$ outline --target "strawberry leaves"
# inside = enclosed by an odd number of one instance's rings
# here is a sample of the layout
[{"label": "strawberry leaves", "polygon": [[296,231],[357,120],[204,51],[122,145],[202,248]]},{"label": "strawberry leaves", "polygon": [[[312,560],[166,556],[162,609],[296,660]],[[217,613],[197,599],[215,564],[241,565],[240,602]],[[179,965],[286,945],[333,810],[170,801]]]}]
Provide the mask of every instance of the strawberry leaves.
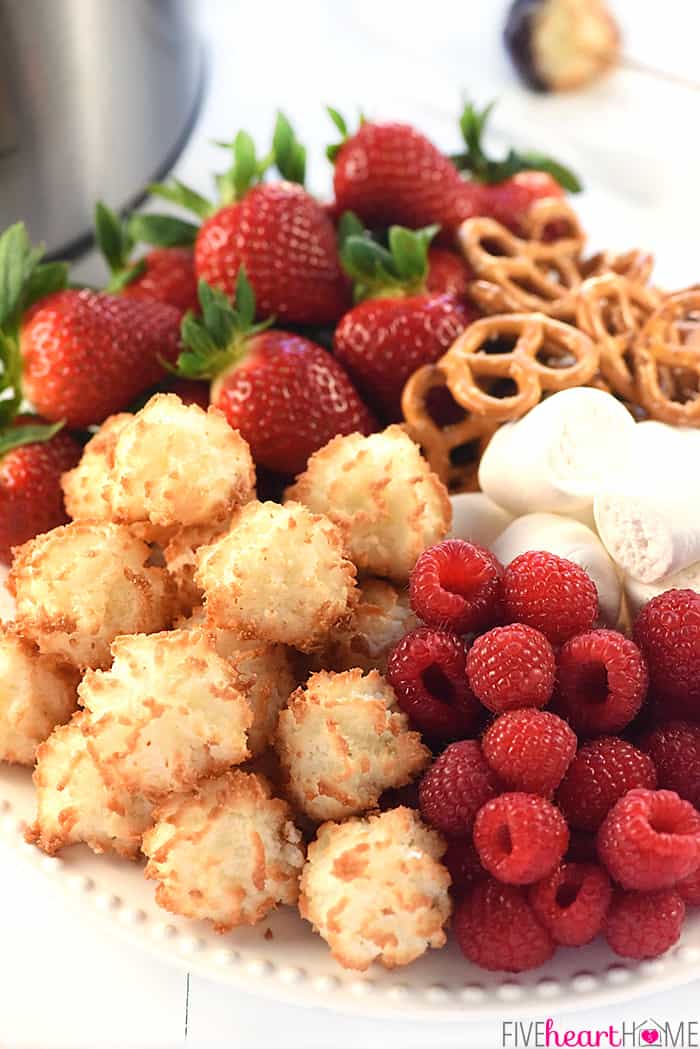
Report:
[{"label": "strawberry leaves", "polygon": [[32,247],[24,225],[21,221],[8,228],[0,237],[0,328],[8,330],[16,329],[24,311],[41,297],[66,286],[68,278],[68,267],[64,262],[40,263],[44,251],[43,247]]},{"label": "strawberry leaves", "polygon": [[109,293],[118,293],[144,273],[147,267],[144,259],[131,263],[129,258],[135,246],[135,242],[127,223],[122,221],[117,214],[99,200],[95,206],[94,218],[95,236],[97,244],[109,268],[111,277],[106,289]]},{"label": "strawberry leaves", "polygon": [[192,379],[212,379],[244,358],[246,354],[246,344],[251,337],[269,327],[273,322],[272,318],[255,324],[256,302],[254,291],[246,275],[245,270],[242,266],[237,275],[235,301],[233,305],[224,293],[200,279],[198,286],[198,295],[202,316],[195,316],[190,310],[184,315],[181,326],[181,339],[187,348],[179,356],[176,368],[177,375]]},{"label": "strawberry leaves", "polygon": [[53,424],[29,423],[3,430],[0,434],[0,457],[15,449],[26,445],[47,442],[63,428],[64,422],[60,422]]},{"label": "strawberry leaves", "polygon": [[149,190],[152,194],[177,205],[193,213],[203,220],[209,217],[216,210],[215,205],[200,194],[177,179],[173,179],[168,183],[154,183],[149,186]]},{"label": "strawberry leaves", "polygon": [[355,302],[368,298],[389,297],[420,293],[424,288],[428,265],[428,248],[439,228],[436,224],[417,231],[394,225],[388,231],[388,247],[384,247],[372,238],[363,228],[357,216],[347,211],[339,221],[339,238],[341,262],[345,271],[353,279]]},{"label": "strawberry leaves", "polygon": [[129,257],[134,247],[134,242],[127,230],[126,224],[122,223],[118,216],[101,201],[96,202],[94,214],[94,222],[96,242],[112,273],[120,271],[127,265]]},{"label": "strawberry leaves", "polygon": [[331,144],[326,147],[326,154],[328,159],[332,162],[334,162],[342,146],[349,136],[349,131],[347,123],[343,116],[334,108],[327,106],[326,110],[336,128],[341,135],[341,139],[338,143]]},{"label": "strawberry leaves", "polygon": [[297,183],[303,186],[305,182],[306,166],[306,148],[297,140],[291,124],[282,112],[278,110],[273,137],[272,150],[275,166],[284,179]]},{"label": "strawberry leaves", "polygon": [[198,231],[198,226],[172,215],[151,213],[145,214],[138,213],[131,216],[128,222],[128,231],[134,242],[139,242],[158,247],[185,247],[194,245]]},{"label": "strawberry leaves", "polygon": [[43,247],[34,247],[30,241],[23,223],[15,223],[0,236],[0,427],[7,427],[16,416],[22,401],[21,373],[22,369],[19,341],[19,330],[23,314],[32,305],[47,295],[65,288],[68,282],[68,265],[60,262],[42,263]]},{"label": "strawberry leaves", "polygon": [[[326,111],[341,136],[341,140],[337,143],[331,144],[326,147],[326,155],[329,160],[334,163],[340,150],[351,134],[345,119],[337,110],[329,106],[326,106]],[[360,127],[366,123],[366,116],[360,111],[358,123]]]},{"label": "strawberry leaves", "polygon": [[27,280],[35,268],[42,254],[40,250],[32,248],[23,223],[16,223],[7,230],[0,239],[0,326],[4,326],[17,310]]},{"label": "strawberry leaves", "polygon": [[498,183],[521,171],[534,170],[547,172],[566,190],[572,193],[580,192],[583,186],[575,173],[554,159],[536,151],[519,152],[511,148],[503,159],[498,161],[487,157],[483,147],[483,139],[487,123],[496,104],[492,101],[481,110],[471,103],[466,103],[460,118],[460,127],[467,151],[452,156],[451,159],[460,170],[469,172],[472,178],[485,183]]},{"label": "strawberry leaves", "polygon": [[118,293],[144,273],[147,265],[145,259],[129,261],[137,242],[141,242],[162,247],[188,246],[193,244],[198,230],[197,226],[176,217],[162,214],[134,215],[124,221],[102,202],[98,201],[95,207],[94,221],[96,242],[107,263],[111,276],[107,289],[111,293]]}]

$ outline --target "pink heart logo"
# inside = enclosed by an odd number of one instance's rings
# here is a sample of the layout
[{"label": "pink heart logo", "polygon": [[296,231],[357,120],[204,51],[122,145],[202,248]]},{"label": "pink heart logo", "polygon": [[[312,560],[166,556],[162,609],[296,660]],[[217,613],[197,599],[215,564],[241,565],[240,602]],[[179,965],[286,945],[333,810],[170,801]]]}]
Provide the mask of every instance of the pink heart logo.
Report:
[{"label": "pink heart logo", "polygon": [[659,1038],[659,1034],[658,1030],[649,1029],[641,1030],[641,1037],[644,1042],[649,1045],[652,1045],[657,1042]]}]

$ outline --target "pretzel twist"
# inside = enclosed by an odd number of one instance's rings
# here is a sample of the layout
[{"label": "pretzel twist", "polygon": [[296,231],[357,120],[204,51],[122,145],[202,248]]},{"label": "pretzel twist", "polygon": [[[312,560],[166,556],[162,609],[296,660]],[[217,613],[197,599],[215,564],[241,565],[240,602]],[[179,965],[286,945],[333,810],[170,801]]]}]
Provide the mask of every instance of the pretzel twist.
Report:
[{"label": "pretzel twist", "polygon": [[634,348],[644,323],[660,304],[660,297],[657,292],[616,273],[610,272],[604,275],[585,279],[578,292],[576,316],[578,327],[593,339],[600,349],[600,374],[610,390],[627,402],[634,403],[640,399],[633,358]]},{"label": "pretzel twist", "polygon": [[618,253],[607,251],[600,252],[580,262],[581,275],[583,279],[596,276],[601,276],[611,272],[628,278],[632,283],[646,285],[650,279],[654,264],[654,255],[640,249],[633,249],[626,252]]},{"label": "pretzel twist", "polygon": [[[599,364],[599,353],[589,337],[571,326],[541,314],[509,314],[483,318],[470,325],[460,336],[439,362],[446,375],[449,388],[456,401],[465,409],[496,422],[501,422],[518,418],[540,401],[543,392],[553,392],[588,383],[595,375]],[[498,340],[506,340],[513,345],[509,352],[489,352],[489,342],[493,348]],[[499,395],[499,380],[508,380],[517,387],[514,393]]]},{"label": "pretzel twist", "polygon": [[[475,297],[477,301],[490,293],[493,297],[490,309],[498,308],[516,312],[540,312],[561,317],[574,315],[572,292],[580,284],[581,278],[577,263],[577,253],[580,249],[580,241],[574,237],[548,242],[522,239],[516,236],[495,220],[484,217],[468,219],[462,224],[458,234],[463,253],[477,275]],[[500,290],[483,288],[482,280]]]},{"label": "pretzel twist", "polygon": [[478,490],[478,469],[480,457],[497,426],[454,405],[455,421],[441,423],[434,418],[434,407],[430,403],[431,391],[442,390],[449,394],[446,375],[438,365],[426,365],[414,373],[408,381],[403,391],[402,404],[406,430],[415,442],[420,445],[432,469],[452,491],[467,491]]},{"label": "pretzel twist", "polygon": [[646,321],[634,350],[634,360],[638,381],[640,402],[651,418],[681,426],[700,427],[700,348],[695,337],[695,330],[700,321],[700,288],[690,288],[668,296]]}]

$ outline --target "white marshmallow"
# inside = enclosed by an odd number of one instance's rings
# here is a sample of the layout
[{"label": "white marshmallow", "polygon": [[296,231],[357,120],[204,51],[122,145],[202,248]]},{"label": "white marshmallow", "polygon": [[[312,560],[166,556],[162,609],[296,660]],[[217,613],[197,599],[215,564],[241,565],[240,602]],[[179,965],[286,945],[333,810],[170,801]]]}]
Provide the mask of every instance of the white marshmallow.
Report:
[{"label": "white marshmallow", "polygon": [[631,459],[635,421],[619,401],[605,392],[591,388],[580,387],[559,392],[541,402],[521,419],[500,428],[490,442],[482,458],[479,473],[480,488],[493,500],[516,516],[534,512],[570,513],[584,510],[592,504],[594,496],[607,482],[627,469]]},{"label": "white marshmallow", "polygon": [[630,474],[643,480],[648,484],[658,477],[666,478],[673,475],[682,480],[698,477],[700,454],[700,430],[673,426],[654,420],[647,420],[639,423],[635,428],[633,451],[633,461]]},{"label": "white marshmallow", "polygon": [[651,584],[641,582],[629,576],[625,576],[623,584],[630,614],[633,619],[650,600],[669,589],[691,589],[700,593],[700,561],[673,575]]},{"label": "white marshmallow", "polygon": [[450,537],[471,541],[490,548],[494,541],[513,520],[512,515],[496,504],[482,492],[467,492],[451,496],[453,515]]},{"label": "white marshmallow", "polygon": [[644,482],[637,481],[634,488],[618,491],[610,490],[599,494],[593,503],[598,532],[609,553],[626,574],[644,583],[654,583],[691,566],[700,559],[700,491],[697,480],[690,476],[683,478],[671,472],[669,476],[653,475]]},{"label": "white marshmallow", "polygon": [[524,516],[514,521],[493,544],[492,551],[505,566],[516,557],[529,550],[544,550],[568,559],[581,566],[592,578],[598,590],[601,621],[608,625],[616,625],[620,619],[622,592],[620,579],[613,562],[595,533],[585,525],[572,519],[549,513],[537,513]]}]

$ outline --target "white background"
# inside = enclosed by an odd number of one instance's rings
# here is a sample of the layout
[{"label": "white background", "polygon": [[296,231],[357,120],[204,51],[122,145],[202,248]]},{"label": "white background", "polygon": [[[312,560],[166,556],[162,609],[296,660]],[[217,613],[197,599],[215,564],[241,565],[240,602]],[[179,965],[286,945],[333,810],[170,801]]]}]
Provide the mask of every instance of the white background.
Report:
[{"label": "white background", "polygon": [[[327,191],[330,174],[318,147],[334,136],[321,104],[332,103],[352,119],[360,108],[370,116],[411,118],[448,148],[458,147],[454,124],[462,95],[469,91],[481,102],[500,96],[495,138],[543,149],[574,165],[586,180],[587,192],[579,203],[594,244],[619,247],[646,246],[658,252],[660,280],[670,286],[699,280],[695,258],[700,232],[698,141],[699,90],[671,78],[696,79],[698,11],[695,0],[620,0],[614,5],[624,26],[627,67],[575,97],[534,97],[517,87],[500,47],[499,30],[506,4],[498,0],[433,0],[427,5],[404,0],[346,0],[339,2],[192,2],[192,9],[211,50],[211,87],[197,130],[177,169],[181,178],[209,191],[208,170],[224,167],[225,159],[209,140],[231,137],[238,127],[247,126],[264,146],[278,105],[287,112],[303,139],[318,151],[311,174],[314,187]],[[430,1025],[370,1020],[278,1005],[193,977],[107,937],[87,912],[75,910],[36,872],[0,846],[0,887],[2,891],[0,1049],[170,1049],[176,1047],[243,1049],[448,1049],[490,1049],[501,1045],[499,1024]],[[652,1017],[677,1020],[697,1018],[700,981],[676,991],[612,1009],[584,1010],[571,1016],[572,1026],[594,1028]],[[632,62],[655,66],[657,75],[635,71]],[[81,272],[94,273],[95,263],[87,262]]]}]

